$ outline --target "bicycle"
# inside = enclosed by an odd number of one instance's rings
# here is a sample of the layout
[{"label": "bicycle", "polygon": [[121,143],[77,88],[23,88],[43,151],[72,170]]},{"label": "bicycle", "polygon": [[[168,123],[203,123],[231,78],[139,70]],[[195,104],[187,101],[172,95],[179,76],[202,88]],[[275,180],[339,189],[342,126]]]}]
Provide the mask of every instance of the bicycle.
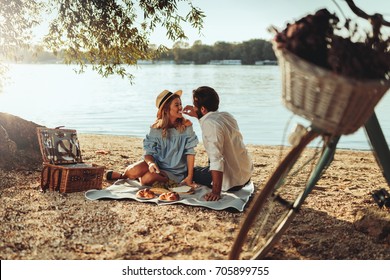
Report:
[{"label": "bicycle", "polygon": [[[254,198],[241,224],[229,255],[229,259],[260,259],[265,257],[282,236],[298,213],[302,205],[328,167],[332,163],[336,150],[338,141],[342,135],[352,133],[360,127],[364,126],[367,136],[378,164],[389,186],[390,186],[390,151],[374,110],[375,106],[390,86],[389,80],[382,89],[382,93],[371,105],[354,124],[333,126],[326,120],[316,120],[316,115],[310,116],[310,112],[301,108],[293,108],[294,104],[288,103],[292,100],[287,100],[290,96],[283,96],[286,107],[295,113],[311,120],[311,124],[308,128],[298,125],[291,138],[294,145],[278,166],[263,188]],[[360,16],[367,19],[371,17],[356,7],[352,0],[346,0],[352,10]],[[375,17],[380,19],[386,25],[390,27],[390,23],[385,21],[376,13]],[[342,105],[340,110],[344,112],[349,100]],[[313,73],[312,79],[317,75],[322,75],[322,73]],[[317,139],[319,141],[317,145],[311,146]],[[307,64],[301,67],[307,70]],[[293,88],[288,94],[294,94]],[[280,62],[281,57],[277,55]]]}]

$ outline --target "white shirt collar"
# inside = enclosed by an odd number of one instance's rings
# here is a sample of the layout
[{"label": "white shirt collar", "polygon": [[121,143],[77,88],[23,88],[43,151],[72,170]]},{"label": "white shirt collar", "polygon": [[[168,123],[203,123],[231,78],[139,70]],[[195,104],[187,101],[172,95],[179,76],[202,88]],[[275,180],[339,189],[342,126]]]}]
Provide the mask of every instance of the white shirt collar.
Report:
[{"label": "white shirt collar", "polygon": [[201,123],[205,121],[205,119],[207,119],[210,115],[214,115],[212,114],[219,112],[217,111],[211,111],[209,112],[200,118],[199,121]]}]

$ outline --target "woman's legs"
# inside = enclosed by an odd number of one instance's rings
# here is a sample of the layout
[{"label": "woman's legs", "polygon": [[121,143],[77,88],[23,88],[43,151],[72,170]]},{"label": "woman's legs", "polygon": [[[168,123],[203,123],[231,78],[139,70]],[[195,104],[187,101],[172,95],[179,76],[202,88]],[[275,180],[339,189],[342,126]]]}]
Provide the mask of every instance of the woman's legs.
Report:
[{"label": "woman's legs", "polygon": [[143,176],[139,178],[140,180],[141,185],[151,186],[152,185],[157,181],[160,182],[166,182],[170,179],[165,174],[164,175],[162,170],[161,173],[152,173],[148,172],[143,175]]},{"label": "woman's legs", "polygon": [[122,179],[123,177],[122,173],[117,172],[112,170],[108,170],[106,173],[106,179],[109,180],[115,180]]},{"label": "woman's legs", "polygon": [[154,182],[158,181],[160,182],[164,182],[168,181],[168,177],[162,170],[160,174],[156,173],[153,173],[149,172],[149,168],[145,161],[141,161],[127,167],[125,170],[124,174],[124,178],[135,179],[139,179],[139,180],[142,186],[143,185],[151,186]]},{"label": "woman's legs", "polygon": [[125,170],[122,177],[132,179],[137,179],[141,177],[146,173],[150,171],[149,170],[148,166],[144,160],[140,161],[128,166]]},{"label": "woman's legs", "polygon": [[149,172],[147,164],[143,161],[140,161],[130,165],[125,169],[123,173],[115,172],[117,171],[109,170],[106,174],[106,178],[107,180],[111,180],[126,179],[126,178],[133,179],[138,179],[143,176],[146,172]]}]

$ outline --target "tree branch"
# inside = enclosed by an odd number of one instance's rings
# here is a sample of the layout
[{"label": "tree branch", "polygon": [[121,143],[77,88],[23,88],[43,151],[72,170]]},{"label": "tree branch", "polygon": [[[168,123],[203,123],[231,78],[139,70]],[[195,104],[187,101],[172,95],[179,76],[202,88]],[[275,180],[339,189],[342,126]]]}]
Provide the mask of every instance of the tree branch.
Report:
[{"label": "tree branch", "polygon": [[378,13],[371,15],[368,14],[356,6],[353,0],[345,0],[352,11],[358,16],[367,20],[371,21],[380,22],[380,24],[390,27],[390,22],[387,21],[383,19],[383,15]]}]

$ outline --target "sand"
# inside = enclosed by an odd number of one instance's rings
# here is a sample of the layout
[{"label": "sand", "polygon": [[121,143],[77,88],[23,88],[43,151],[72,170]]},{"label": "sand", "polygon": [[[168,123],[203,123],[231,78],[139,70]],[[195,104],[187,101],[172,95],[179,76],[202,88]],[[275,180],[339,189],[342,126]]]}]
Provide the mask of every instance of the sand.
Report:
[{"label": "sand", "polygon": [[[246,212],[216,211],[204,208],[179,205],[159,205],[126,200],[106,200],[92,201],[86,200],[83,192],[64,194],[40,191],[40,172],[23,170],[6,172],[0,170],[0,259],[6,260],[27,259],[98,259],[165,259],[186,260],[226,259],[240,223]],[[390,209],[378,207],[371,197],[371,192],[380,188],[389,188],[384,180],[371,152],[363,151],[337,150],[334,161],[305,203],[290,228],[267,257],[271,259],[325,260],[330,259],[390,259]],[[80,134],[80,140],[84,161],[103,165],[110,169],[119,170],[140,159],[142,152],[142,139],[118,136],[86,135]],[[258,192],[279,162],[280,147],[247,145],[255,164],[255,172],[252,179]],[[201,144],[197,149],[196,164],[204,165],[208,159]],[[104,179],[103,187],[111,185]],[[96,153],[102,150],[108,153]]]}]

